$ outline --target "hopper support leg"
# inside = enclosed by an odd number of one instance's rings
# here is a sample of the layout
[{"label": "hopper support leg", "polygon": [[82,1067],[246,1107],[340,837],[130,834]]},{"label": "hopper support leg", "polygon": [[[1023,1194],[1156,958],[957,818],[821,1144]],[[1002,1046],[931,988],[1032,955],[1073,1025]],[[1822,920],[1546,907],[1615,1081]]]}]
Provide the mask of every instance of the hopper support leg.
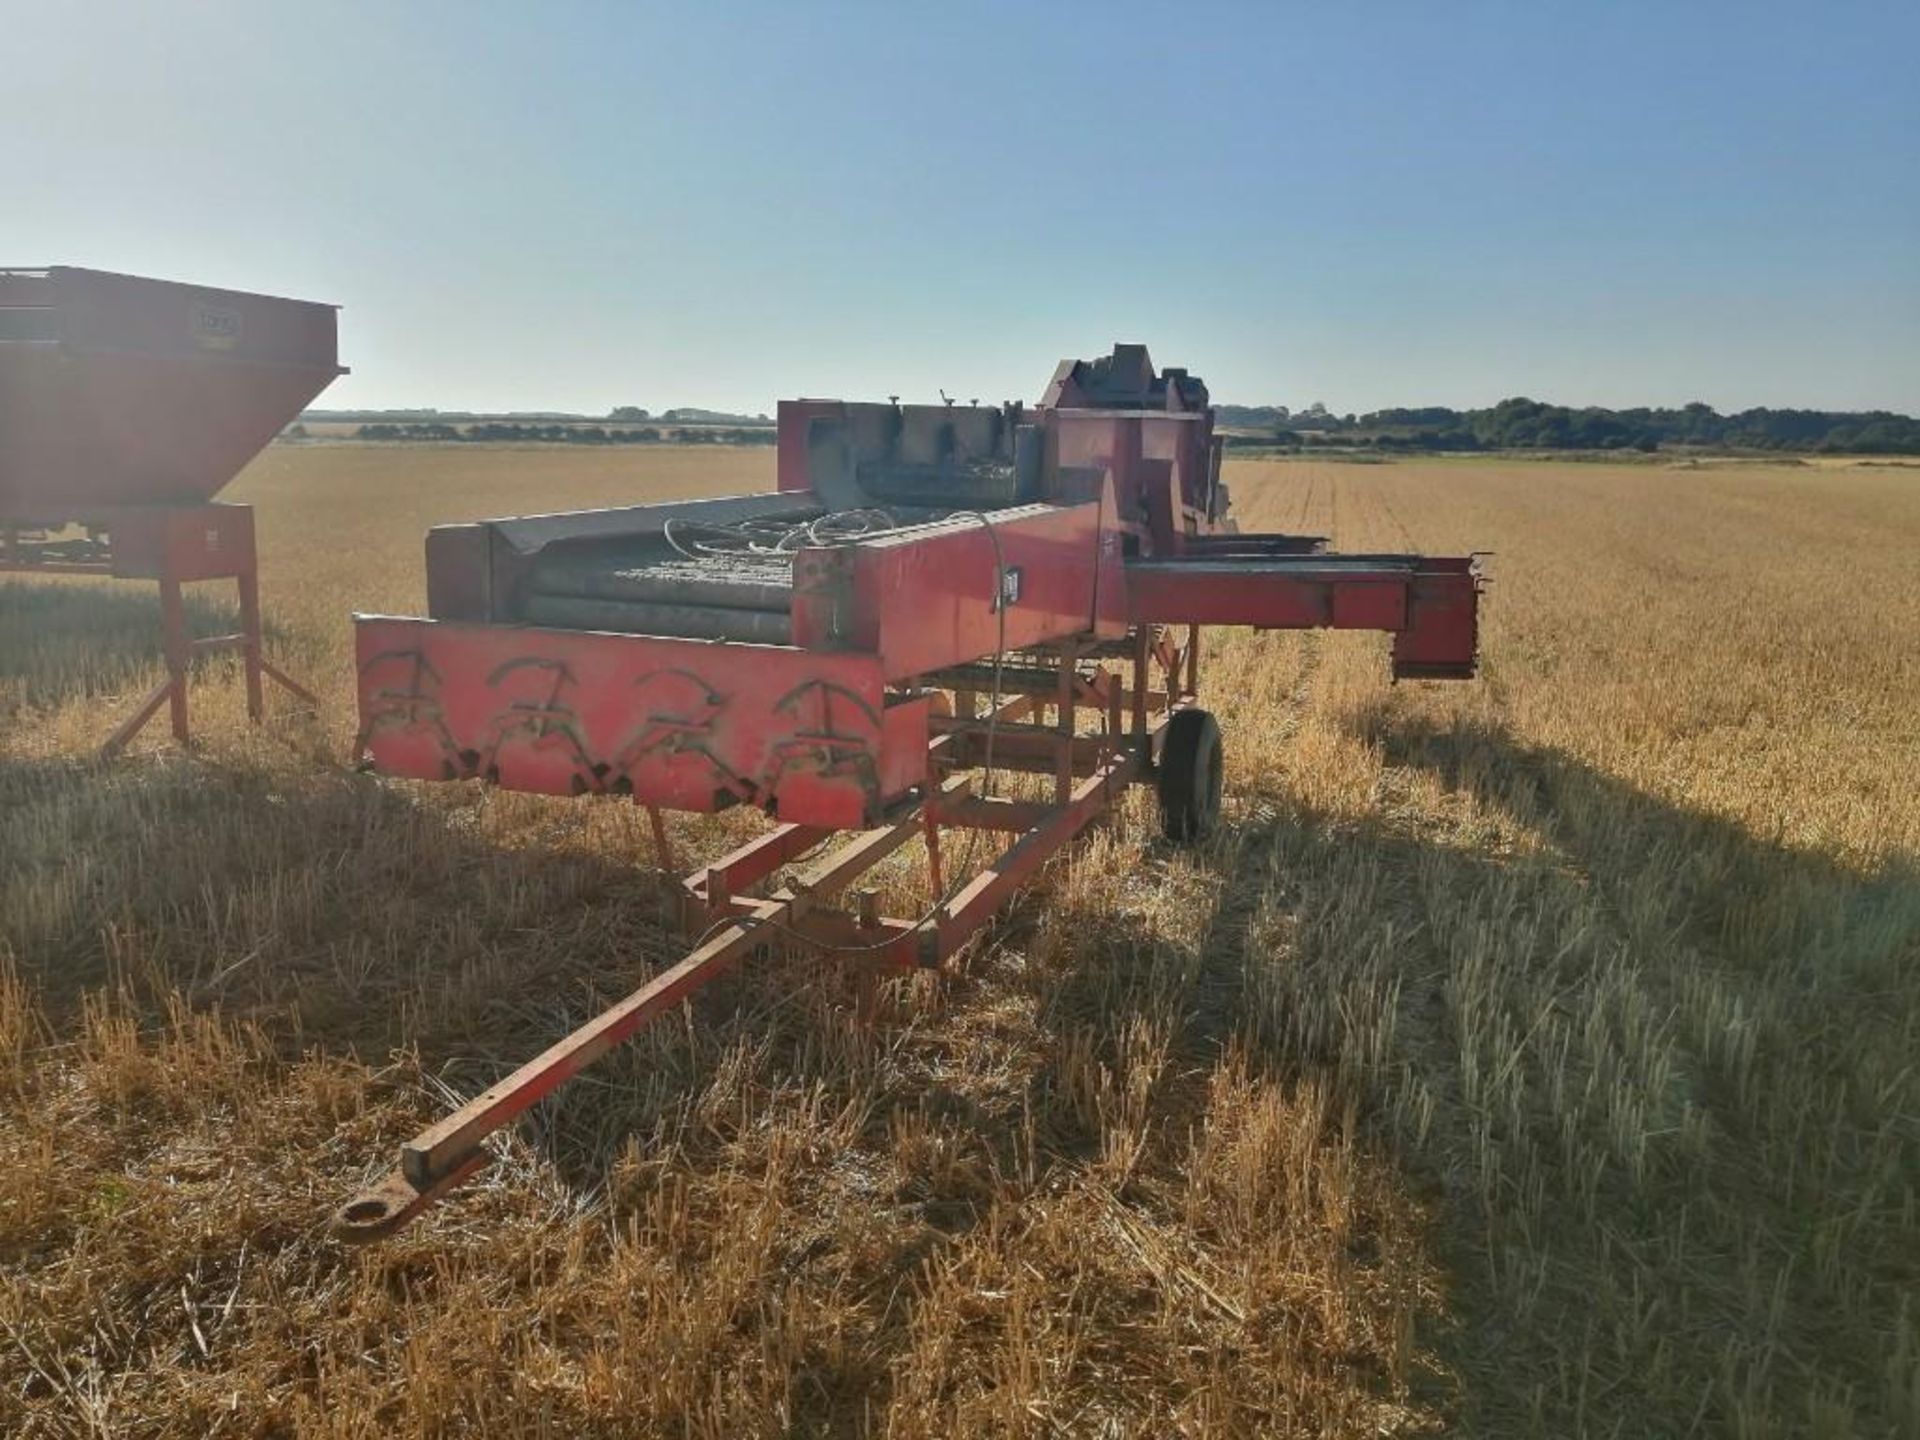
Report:
[{"label": "hopper support leg", "polygon": [[[317,697],[265,657],[257,571],[250,524],[223,533],[233,552],[226,568],[213,573],[175,568],[173,548],[165,548],[157,577],[160,592],[165,678],[102,746],[102,758],[113,759],[165,704],[169,709],[173,737],[182,746],[190,744],[189,688],[191,661],[196,655],[237,651],[242,661],[248,718],[257,725],[265,718],[264,681],[271,680],[307,705],[318,707]],[[212,580],[233,578],[238,590],[239,629],[233,634],[192,639],[186,617],[184,583],[188,580]],[[213,507],[224,513],[245,507]],[[120,573],[105,564],[100,573]]]}]

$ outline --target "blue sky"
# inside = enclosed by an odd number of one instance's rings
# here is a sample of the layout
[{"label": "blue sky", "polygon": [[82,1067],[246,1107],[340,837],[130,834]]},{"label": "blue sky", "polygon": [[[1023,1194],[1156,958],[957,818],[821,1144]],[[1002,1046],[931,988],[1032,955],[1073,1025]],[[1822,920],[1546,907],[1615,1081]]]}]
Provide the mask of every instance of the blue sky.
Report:
[{"label": "blue sky", "polygon": [[1570,402],[1920,408],[1920,4],[1092,5],[98,4],[3,0],[0,27],[12,51],[0,100],[0,264],[81,263],[341,303],[344,360],[355,368],[326,404],[599,410],[621,403],[767,409],[782,395],[1034,398],[1057,359],[1136,339],[1207,377],[1218,399],[1365,410],[1388,404],[1484,404],[1517,393]]}]

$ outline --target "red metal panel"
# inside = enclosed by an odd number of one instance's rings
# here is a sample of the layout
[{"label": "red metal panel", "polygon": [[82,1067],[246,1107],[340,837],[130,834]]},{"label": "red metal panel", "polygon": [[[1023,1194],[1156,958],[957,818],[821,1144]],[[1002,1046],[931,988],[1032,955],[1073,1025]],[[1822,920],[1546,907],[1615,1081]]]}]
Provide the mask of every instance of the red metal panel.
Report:
[{"label": "red metal panel", "polygon": [[1108,475],[1103,482],[1100,503],[1101,510],[1096,567],[1096,581],[1094,633],[1098,639],[1113,640],[1123,637],[1129,629],[1127,576],[1125,571],[1123,539],[1117,516],[1117,493],[1112,478]]},{"label": "red metal panel", "polygon": [[777,489],[784,492],[812,490],[814,482],[809,472],[807,451],[813,418],[843,416],[847,408],[844,402],[831,400],[808,400],[780,401],[777,408]]},{"label": "red metal panel", "polygon": [[45,270],[0,270],[0,309],[52,307],[55,297],[55,286],[51,274]]},{"label": "red metal panel", "polygon": [[1129,565],[1128,570],[1130,617],[1138,624],[1221,624],[1276,628],[1325,627],[1398,630],[1406,626],[1409,574],[1353,572],[1325,578],[1297,578],[1278,573],[1264,573],[1253,565],[1193,561]]},{"label": "red metal panel", "polygon": [[90,518],[102,508],[116,505],[205,501],[221,488],[341,371],[336,360],[335,311],[331,306],[57,266],[32,291],[13,284],[10,293],[48,300],[47,338],[0,339],[0,514],[12,519],[50,521]]},{"label": "red metal panel", "polygon": [[713,643],[667,638],[361,616],[355,619],[363,747],[382,773],[430,779],[482,774],[511,789],[552,794],[612,790],[664,808],[707,811],[734,800],[766,806],[787,821],[837,827],[866,824],[888,803],[926,778],[925,708],[894,718],[887,711],[880,663],[872,655],[811,653],[784,647]]},{"label": "red metal panel", "polygon": [[1463,679],[1474,676],[1477,660],[1477,605],[1481,579],[1473,558],[1439,558],[1422,561],[1422,571],[1413,583],[1410,625],[1394,637],[1393,671],[1396,678]]},{"label": "red metal panel", "polygon": [[1043,411],[1050,429],[1053,459],[1060,477],[1091,469],[1107,471],[1116,486],[1116,514],[1122,528],[1143,538],[1147,554],[1166,555],[1181,553],[1192,529],[1211,527],[1191,510],[1206,503],[1210,471],[1211,433],[1209,416],[1201,413],[1147,413],[1092,410]]},{"label": "red metal panel", "polygon": [[1397,630],[1407,623],[1409,582],[1404,579],[1343,578],[1327,585],[1329,617],[1327,624],[1344,629]]},{"label": "red metal panel", "polygon": [[[943,528],[875,539],[856,546],[802,550],[795,562],[794,640],[802,648],[867,651],[879,654],[887,678],[897,680],[994,654],[1002,639],[1010,650],[1084,632],[1093,626],[1096,577],[1101,559],[1099,503],[1063,507],[1033,506],[991,513],[985,520],[960,519]],[[1003,617],[995,598],[1003,566],[1009,598]]]},{"label": "red metal panel", "polygon": [[210,504],[194,506],[137,507],[105,512],[98,517],[110,532],[114,574],[120,578],[169,579],[182,582],[241,576],[255,571],[254,523],[251,506]]},{"label": "red metal panel", "polygon": [[883,739],[880,774],[882,790],[887,796],[895,796],[924,781],[927,775],[927,750],[930,740],[934,703],[932,695],[922,695],[911,699],[891,702],[883,713]]},{"label": "red metal panel", "polygon": [[133,353],[172,358],[199,355],[220,355],[251,363],[292,365],[331,371],[337,364],[336,308],[326,304],[72,267],[55,267],[48,272],[56,288],[64,344],[74,351]]}]

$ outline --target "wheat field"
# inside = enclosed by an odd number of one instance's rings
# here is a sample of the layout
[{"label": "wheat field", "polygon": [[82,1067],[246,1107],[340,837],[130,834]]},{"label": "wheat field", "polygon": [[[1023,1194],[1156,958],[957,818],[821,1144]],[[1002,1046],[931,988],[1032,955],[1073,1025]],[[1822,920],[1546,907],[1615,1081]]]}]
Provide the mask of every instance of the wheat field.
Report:
[{"label": "wheat field", "polygon": [[[86,758],[157,669],[151,592],[83,582],[0,582],[0,1424],[6,1435],[1205,1435],[1880,1436],[1920,1432],[1920,471],[1890,467],[1241,462],[1228,469],[1243,524],[1331,534],[1342,549],[1493,550],[1480,681],[1391,687],[1381,636],[1213,634],[1201,685],[1228,738],[1226,823],[1192,851],[1158,841],[1146,795],[1053,868],[947,979],[893,981],[869,1023],[846,976],[803,954],[754,962],[540,1107],[473,1187],[383,1247],[345,1251],[325,1235],[326,1211],[390,1162],[395,1144],[675,956],[644,816],[629,805],[391,784],[351,771],[350,610],[418,611],[423,529],[438,520],[766,488],[773,457],[757,451],[308,445],[269,450],[229,493],[258,506],[272,651],[325,705],[248,729],[235,674],[210,663],[195,694],[202,744],[185,756],[152,738],[109,767]],[[753,822],[673,827],[683,857],[718,853]],[[903,859],[887,880],[904,908],[926,883]],[[209,586],[195,623],[220,628],[226,597]]]}]

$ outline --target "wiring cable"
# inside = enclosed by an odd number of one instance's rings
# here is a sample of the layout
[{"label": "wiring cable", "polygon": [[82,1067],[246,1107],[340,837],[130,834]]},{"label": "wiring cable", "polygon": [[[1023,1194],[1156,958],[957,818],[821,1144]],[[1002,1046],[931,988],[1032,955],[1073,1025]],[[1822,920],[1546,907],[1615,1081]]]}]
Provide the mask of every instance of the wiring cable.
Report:
[{"label": "wiring cable", "polygon": [[684,558],[698,560],[706,558],[745,555],[768,557],[788,556],[805,544],[820,546],[873,537],[904,528],[891,514],[879,508],[869,507],[860,509],[827,513],[805,521],[757,520],[729,524],[673,518],[663,521],[662,537],[668,546]]},{"label": "wiring cable", "polygon": [[[931,906],[905,929],[878,941],[856,945],[835,944],[810,935],[789,924],[754,915],[727,916],[715,921],[693,943],[695,951],[730,925],[770,928],[812,948],[839,954],[856,955],[888,949],[928,927],[968,882],[980,833],[977,827],[970,834],[966,853],[953,881]],[[1009,603],[1006,586],[1008,572],[1000,537],[990,516],[980,511],[962,511],[946,516],[947,520],[974,520],[986,531],[993,550],[995,577],[993,603],[997,618],[997,636],[983,760],[983,789],[990,787],[994,773],[993,752],[1002,699],[1003,669],[1007,652],[1006,619]],[[922,803],[933,803],[931,794]]]}]

